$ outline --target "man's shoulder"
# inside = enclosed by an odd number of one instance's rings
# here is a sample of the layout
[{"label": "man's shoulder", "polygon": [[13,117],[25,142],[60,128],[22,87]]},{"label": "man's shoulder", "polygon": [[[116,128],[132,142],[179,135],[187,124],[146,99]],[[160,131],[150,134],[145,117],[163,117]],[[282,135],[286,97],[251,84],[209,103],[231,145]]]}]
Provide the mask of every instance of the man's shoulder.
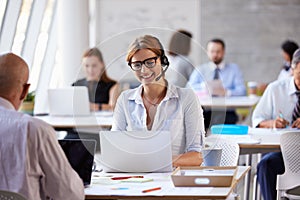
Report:
[{"label": "man's shoulder", "polygon": [[234,63],[230,62],[232,63],[225,63],[225,67],[227,68],[236,69],[240,70],[240,68],[238,64]]},{"label": "man's shoulder", "polygon": [[21,113],[18,113],[22,122],[27,124],[28,127],[31,132],[43,132],[44,135],[46,132],[54,130],[50,125],[43,121],[39,119],[33,117],[29,115]]},{"label": "man's shoulder", "polygon": [[276,80],[270,83],[269,86],[271,88],[287,87],[288,87],[292,78],[293,77],[289,78],[288,78],[280,80]]},{"label": "man's shoulder", "polygon": [[204,63],[203,63],[197,66],[196,68],[199,69],[205,69],[206,68],[211,64],[208,62]]},{"label": "man's shoulder", "polygon": [[6,114],[3,116],[9,116],[10,119],[13,119],[13,123],[17,123],[21,126],[27,127],[28,130],[30,130],[30,132],[47,132],[51,130],[54,130],[50,125],[43,121],[39,119],[33,117],[27,114],[13,110],[5,110]]},{"label": "man's shoulder", "polygon": [[196,73],[203,73],[207,71],[209,71],[209,62],[201,64],[197,66],[196,66],[193,72]]}]

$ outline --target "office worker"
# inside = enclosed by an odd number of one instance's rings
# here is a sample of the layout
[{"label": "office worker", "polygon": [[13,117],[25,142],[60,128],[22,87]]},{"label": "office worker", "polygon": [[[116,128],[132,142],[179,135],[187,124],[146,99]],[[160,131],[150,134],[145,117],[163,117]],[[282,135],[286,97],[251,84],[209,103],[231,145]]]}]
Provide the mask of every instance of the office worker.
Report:
[{"label": "office worker", "polygon": [[177,30],[172,36],[169,45],[169,55],[170,65],[168,70],[166,73],[166,78],[168,82],[180,87],[185,87],[188,80],[190,76],[194,69],[193,65],[192,65],[190,60],[188,57],[189,54],[191,49],[191,43],[192,35],[193,34],[188,31],[184,30]]},{"label": "office worker", "polygon": [[[291,65],[293,76],[282,80],[278,80],[270,83],[264,93],[256,107],[253,113],[252,119],[253,127],[266,128],[284,128],[289,125],[294,128],[300,128],[300,64],[300,48],[294,53]],[[263,156],[257,167],[257,177],[260,184],[262,194],[265,200],[272,200],[276,199],[276,178],[278,174],[284,174],[284,164],[281,152],[269,153]]]},{"label": "office worker", "polygon": [[293,41],[289,40],[283,42],[281,46],[281,50],[282,56],[284,59],[284,64],[278,76],[278,80],[279,80],[291,77],[292,75],[291,62],[294,52],[299,48],[297,43]]},{"label": "office worker", "polygon": [[17,111],[28,92],[29,84],[27,83],[29,74],[29,70],[27,65],[23,59],[13,53],[9,53],[0,56],[0,128],[0,164],[1,162],[0,172],[1,176],[0,181],[0,190],[7,190],[20,193],[29,200],[44,199],[48,198],[53,199],[84,199],[84,188],[82,180],[70,165],[56,138],[56,134],[52,127],[45,123],[28,115],[18,112]]},{"label": "office worker", "polygon": [[[225,49],[225,44],[223,40],[219,39],[213,39],[208,42],[207,47],[207,54],[210,62],[201,65],[194,70],[190,77],[187,85],[197,91],[203,90],[203,86],[207,83],[211,84],[213,80],[214,81],[218,81],[222,83],[222,86],[216,88],[211,91],[213,96],[241,96],[246,95],[246,88],[244,83],[243,76],[241,71],[237,65],[233,63],[228,63],[224,61]],[[210,124],[222,123],[231,124],[235,124],[238,120],[238,116],[234,110],[226,110],[225,122],[223,116],[224,112],[216,112],[213,114],[214,118],[210,121],[212,114],[211,110],[205,110],[204,113],[205,123],[205,127],[208,128]]]},{"label": "office worker", "polygon": [[103,110],[113,110],[116,101],[118,96],[119,86],[116,81],[110,79],[107,75],[103,58],[102,54],[98,48],[92,48],[85,51],[83,55],[82,62],[83,67],[86,77],[86,78],[81,79],[72,84],[72,86],[86,86],[88,89],[90,105],[90,109],[94,111]]},{"label": "office worker", "polygon": [[130,67],[141,85],[137,88],[125,91],[119,96],[114,112],[112,130],[124,130],[128,131],[139,130],[166,130],[171,132],[172,140],[173,166],[194,165],[200,166],[202,159],[200,152],[203,144],[204,127],[202,109],[198,99],[192,90],[184,88],[179,88],[169,83],[165,78],[165,73],[168,67],[169,63],[162,46],[159,40],[155,37],[148,35],[136,38],[129,48],[126,59]]}]

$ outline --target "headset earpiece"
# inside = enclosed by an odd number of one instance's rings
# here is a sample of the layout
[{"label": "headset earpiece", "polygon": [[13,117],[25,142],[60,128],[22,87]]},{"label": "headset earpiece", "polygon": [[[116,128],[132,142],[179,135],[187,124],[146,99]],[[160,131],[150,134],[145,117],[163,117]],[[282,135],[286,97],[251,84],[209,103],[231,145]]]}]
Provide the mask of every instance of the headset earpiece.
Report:
[{"label": "headset earpiece", "polygon": [[169,62],[167,56],[166,58],[165,54],[163,50],[161,57],[161,64],[163,67],[168,66],[169,66]]}]

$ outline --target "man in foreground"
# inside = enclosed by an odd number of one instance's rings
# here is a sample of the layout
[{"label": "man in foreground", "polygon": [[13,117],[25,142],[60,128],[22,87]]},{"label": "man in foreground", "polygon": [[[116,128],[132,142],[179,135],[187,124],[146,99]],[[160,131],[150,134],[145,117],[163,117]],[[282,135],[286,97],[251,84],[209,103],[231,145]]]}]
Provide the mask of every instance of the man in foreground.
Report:
[{"label": "man in foreground", "polygon": [[23,59],[12,53],[0,55],[0,150],[0,172],[1,176],[0,181],[0,190],[7,190],[20,193],[28,199],[84,199],[84,191],[83,182],[72,168],[69,163],[57,141],[54,129],[45,123],[28,115],[18,112],[17,111],[27,94],[30,84],[27,83],[29,75],[29,70],[27,65]]}]

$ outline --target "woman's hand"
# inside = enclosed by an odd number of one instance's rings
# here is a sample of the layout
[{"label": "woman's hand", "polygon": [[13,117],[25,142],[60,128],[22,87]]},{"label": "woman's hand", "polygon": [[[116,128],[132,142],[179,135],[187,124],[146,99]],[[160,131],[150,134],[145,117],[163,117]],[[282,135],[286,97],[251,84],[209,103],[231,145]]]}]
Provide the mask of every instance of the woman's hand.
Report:
[{"label": "woman's hand", "polygon": [[93,111],[99,111],[100,109],[100,105],[96,103],[90,103],[90,110]]}]

